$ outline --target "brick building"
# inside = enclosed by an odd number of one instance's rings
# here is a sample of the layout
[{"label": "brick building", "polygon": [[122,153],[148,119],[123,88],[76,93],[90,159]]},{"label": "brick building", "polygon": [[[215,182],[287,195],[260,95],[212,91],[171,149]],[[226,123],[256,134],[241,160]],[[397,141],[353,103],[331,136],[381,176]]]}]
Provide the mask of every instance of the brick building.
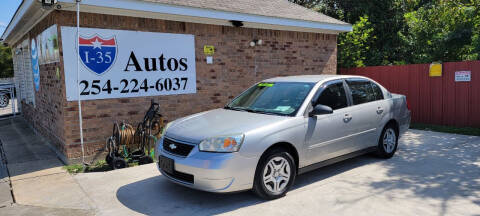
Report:
[{"label": "brick building", "polygon": [[[49,140],[66,161],[81,157],[78,108],[76,89],[83,92],[86,88],[74,75],[78,64],[80,76],[99,77],[102,89],[106,89],[107,76],[111,77],[111,82],[138,71],[137,75],[148,80],[150,88],[158,84],[163,70],[166,77],[177,69],[190,76],[187,88],[183,91],[165,93],[162,86],[172,83],[161,82],[163,93],[157,86],[148,92],[120,94],[101,91],[99,95],[94,95],[93,80],[86,81],[92,94],[80,96],[82,103],[85,154],[92,157],[104,147],[106,137],[111,135],[112,122],[117,121],[137,122],[141,120],[152,98],[160,103],[162,114],[169,120],[198,112],[220,107],[254,83],[270,77],[304,74],[336,74],[337,49],[336,45],[338,33],[351,31],[351,25],[283,0],[188,0],[182,1],[160,0],[82,0],[80,4],[80,42],[78,49],[81,56],[78,61],[70,55],[76,55],[76,43],[69,38],[76,38],[77,8],[74,0],[59,0],[51,9],[45,9],[38,1],[24,0],[15,14],[2,37],[3,41],[13,48],[15,79],[23,116],[37,132]],[[182,65],[182,58],[174,59],[167,56],[169,52],[188,55],[183,60],[189,64]],[[145,53],[154,53],[158,51],[152,59]],[[136,55],[138,66],[132,58],[132,53]],[[110,31],[115,38],[107,38]],[[154,67],[158,72],[147,72]]]}]

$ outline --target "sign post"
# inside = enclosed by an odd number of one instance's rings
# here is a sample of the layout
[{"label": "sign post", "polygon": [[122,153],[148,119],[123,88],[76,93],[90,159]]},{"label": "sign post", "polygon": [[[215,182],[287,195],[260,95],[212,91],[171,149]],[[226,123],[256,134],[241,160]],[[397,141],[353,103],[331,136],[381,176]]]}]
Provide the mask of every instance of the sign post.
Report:
[{"label": "sign post", "polygon": [[[84,167],[84,169],[86,164],[84,159],[85,158],[84,149],[83,128],[82,107],[81,108],[80,92],[79,85],[80,77],[79,72],[80,56],[81,55],[77,54],[76,70],[77,76],[76,83],[77,81],[77,92],[78,100],[77,98],[79,113],[79,120],[80,136],[82,155],[82,163]],[[82,0],[78,0],[76,1],[77,7],[77,19],[76,34],[76,42],[73,44],[76,44],[77,48],[76,50],[79,50],[80,26],[79,28],[80,10],[80,1]]]}]

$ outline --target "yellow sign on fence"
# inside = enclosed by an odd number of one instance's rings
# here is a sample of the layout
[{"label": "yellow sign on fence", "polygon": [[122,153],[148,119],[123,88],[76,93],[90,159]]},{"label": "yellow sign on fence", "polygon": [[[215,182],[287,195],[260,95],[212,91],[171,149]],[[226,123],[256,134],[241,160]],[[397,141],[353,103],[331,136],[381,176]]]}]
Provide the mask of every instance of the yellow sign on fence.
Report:
[{"label": "yellow sign on fence", "polygon": [[204,45],[204,54],[210,56],[214,54],[215,49],[213,45]]},{"label": "yellow sign on fence", "polygon": [[429,76],[432,77],[438,77],[442,76],[442,64],[438,63],[432,63],[430,66],[429,72]]}]

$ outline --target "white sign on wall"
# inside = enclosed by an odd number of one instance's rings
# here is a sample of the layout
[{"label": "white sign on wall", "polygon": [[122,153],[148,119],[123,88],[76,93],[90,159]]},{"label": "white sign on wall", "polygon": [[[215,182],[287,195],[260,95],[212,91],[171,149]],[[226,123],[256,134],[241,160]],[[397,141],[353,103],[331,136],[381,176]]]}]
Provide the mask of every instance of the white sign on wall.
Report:
[{"label": "white sign on wall", "polygon": [[52,25],[41,33],[37,35],[36,40],[37,49],[38,57],[38,63],[41,65],[56,62],[60,61],[59,60],[59,51],[58,42],[57,25]]},{"label": "white sign on wall", "polygon": [[471,71],[456,71],[455,74],[455,82],[470,82],[471,80]]},{"label": "white sign on wall", "polygon": [[[80,33],[79,48],[77,52],[76,43],[76,27],[61,27],[67,101],[73,101],[78,99],[77,87],[79,87],[81,100],[134,97],[161,95],[183,94],[196,93],[196,77],[194,36],[185,34],[174,34],[105,29],[81,28]],[[77,53],[80,55],[80,61],[79,70],[80,78],[77,84]]]}]

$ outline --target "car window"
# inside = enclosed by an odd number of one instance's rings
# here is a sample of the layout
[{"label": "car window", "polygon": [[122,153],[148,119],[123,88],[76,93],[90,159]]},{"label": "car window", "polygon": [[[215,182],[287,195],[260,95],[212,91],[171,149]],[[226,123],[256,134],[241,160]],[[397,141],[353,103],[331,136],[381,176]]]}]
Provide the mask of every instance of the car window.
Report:
[{"label": "car window", "polygon": [[230,104],[225,107],[227,109],[231,109],[243,111],[262,113],[266,114],[291,115],[289,116],[295,115],[298,110],[303,103],[306,97],[313,87],[315,83],[291,82],[274,82],[269,83],[260,83],[252,87],[233,100]]},{"label": "car window", "polygon": [[371,81],[371,85],[372,85],[375,96],[375,99],[378,100],[383,100],[384,98],[383,92],[380,87],[376,84],[372,82]]},{"label": "car window", "polygon": [[342,82],[332,84],[328,86],[324,89],[314,105],[322,104],[330,107],[334,110],[343,108],[348,106],[346,93]]},{"label": "car window", "polygon": [[354,106],[355,105],[366,103],[373,101],[375,101],[375,95],[370,81],[364,80],[347,80],[347,83],[350,89],[352,96]]}]

